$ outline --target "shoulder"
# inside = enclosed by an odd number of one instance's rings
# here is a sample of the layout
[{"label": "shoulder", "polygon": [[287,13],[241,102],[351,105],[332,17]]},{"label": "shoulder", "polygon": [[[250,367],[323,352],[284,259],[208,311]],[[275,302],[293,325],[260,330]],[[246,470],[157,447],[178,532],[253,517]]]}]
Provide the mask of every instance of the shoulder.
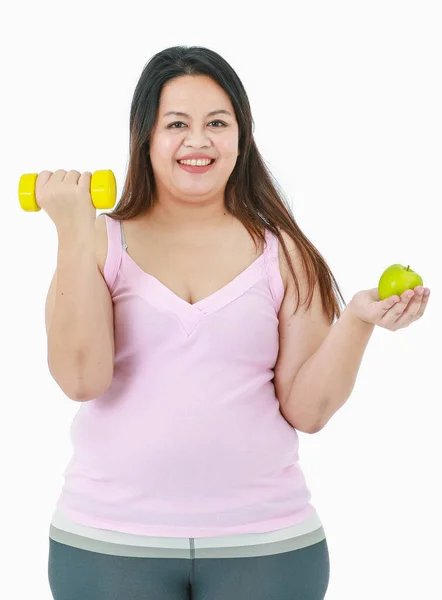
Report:
[{"label": "shoulder", "polygon": [[95,225],[95,239],[96,257],[97,265],[104,278],[104,268],[108,249],[107,226],[104,212],[96,218]]},{"label": "shoulder", "polygon": [[[292,237],[287,232],[280,229],[280,234],[284,242],[287,249],[292,267],[298,279],[298,281],[303,278],[304,271],[302,258],[298,246]],[[289,269],[289,264],[286,257],[281,243],[279,243],[278,248],[279,264],[281,276],[284,286],[285,296],[295,293],[295,287],[292,275]]]}]

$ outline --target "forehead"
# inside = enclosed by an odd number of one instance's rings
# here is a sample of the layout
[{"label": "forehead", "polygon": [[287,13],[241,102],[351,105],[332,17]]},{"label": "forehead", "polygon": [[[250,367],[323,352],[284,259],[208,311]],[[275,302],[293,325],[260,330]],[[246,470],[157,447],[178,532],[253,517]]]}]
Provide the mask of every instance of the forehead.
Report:
[{"label": "forehead", "polygon": [[223,109],[231,112],[233,117],[233,107],[227,93],[214,80],[207,76],[182,76],[169,81],[163,88],[160,100],[160,116],[169,111],[180,111],[186,113],[201,113],[205,116],[209,111],[217,109]]}]

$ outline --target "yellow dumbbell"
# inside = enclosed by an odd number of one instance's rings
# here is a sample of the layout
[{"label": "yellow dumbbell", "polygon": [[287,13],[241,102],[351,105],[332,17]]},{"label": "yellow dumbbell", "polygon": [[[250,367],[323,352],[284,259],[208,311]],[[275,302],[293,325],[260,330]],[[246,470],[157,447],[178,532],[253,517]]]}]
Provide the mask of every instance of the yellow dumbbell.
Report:
[{"label": "yellow dumbbell", "polygon": [[[97,209],[106,209],[111,208],[115,205],[117,188],[114,173],[110,170],[96,170],[91,177],[90,192],[93,205]],[[41,210],[36,201],[35,194],[35,187],[38,174],[32,173],[30,174],[23,174],[20,179],[18,188],[19,200],[22,210],[29,212],[37,212]]]}]

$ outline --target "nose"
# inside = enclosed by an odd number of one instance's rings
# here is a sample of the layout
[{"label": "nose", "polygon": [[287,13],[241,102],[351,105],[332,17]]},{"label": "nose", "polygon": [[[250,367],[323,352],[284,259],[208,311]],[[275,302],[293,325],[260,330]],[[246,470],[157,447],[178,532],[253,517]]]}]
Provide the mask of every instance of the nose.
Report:
[{"label": "nose", "polygon": [[198,148],[202,147],[206,148],[210,146],[210,140],[208,139],[208,135],[204,132],[197,128],[189,128],[188,132],[185,138],[185,145],[186,147],[190,146],[194,148]]}]

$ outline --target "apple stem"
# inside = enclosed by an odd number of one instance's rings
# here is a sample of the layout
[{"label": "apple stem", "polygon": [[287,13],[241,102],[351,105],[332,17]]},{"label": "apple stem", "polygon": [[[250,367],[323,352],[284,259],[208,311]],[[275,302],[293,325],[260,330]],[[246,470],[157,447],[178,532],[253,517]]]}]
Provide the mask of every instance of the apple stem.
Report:
[{"label": "apple stem", "polygon": [[408,265],[406,270],[408,271],[410,266]]}]

